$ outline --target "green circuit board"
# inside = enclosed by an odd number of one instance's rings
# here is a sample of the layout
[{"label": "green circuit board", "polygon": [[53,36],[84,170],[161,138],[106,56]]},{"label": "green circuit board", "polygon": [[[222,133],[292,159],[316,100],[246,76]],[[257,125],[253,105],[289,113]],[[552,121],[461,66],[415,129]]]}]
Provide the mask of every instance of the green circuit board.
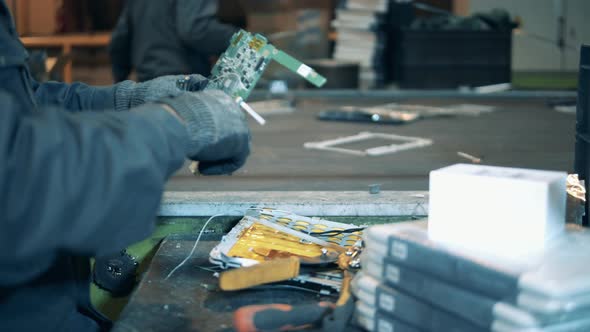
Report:
[{"label": "green circuit board", "polygon": [[258,33],[254,35],[244,30],[241,30],[233,35],[229,47],[221,56],[213,68],[206,89],[219,89],[224,91],[232,97],[247,100],[251,92],[254,88],[270,62],[274,60],[285,67],[302,77],[317,87],[321,87],[327,80],[311,68],[270,44],[266,38]]}]

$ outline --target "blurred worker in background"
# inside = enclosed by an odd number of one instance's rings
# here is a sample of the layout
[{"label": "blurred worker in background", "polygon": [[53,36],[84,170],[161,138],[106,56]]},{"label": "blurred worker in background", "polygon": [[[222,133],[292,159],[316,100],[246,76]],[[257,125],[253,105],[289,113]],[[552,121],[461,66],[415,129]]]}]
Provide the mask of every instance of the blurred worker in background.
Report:
[{"label": "blurred worker in background", "polygon": [[81,83],[67,84],[54,82],[38,83],[32,79],[25,64],[27,53],[19,40],[11,17],[4,0],[0,0],[0,331],[96,331],[108,329],[110,322],[92,307],[89,296],[90,276],[89,257],[107,255],[149,236],[153,229],[165,182],[183,163],[186,157],[199,162],[199,169],[202,174],[226,174],[234,172],[244,164],[249,153],[249,130],[243,114],[234,101],[221,91],[201,91],[206,80],[201,76],[192,74],[187,88],[194,92],[180,91],[176,85],[178,77],[167,76],[141,83],[126,81],[107,87],[92,87]]},{"label": "blurred worker in background", "polygon": [[113,66],[113,75],[116,82],[127,79],[132,70],[136,71],[138,81],[146,81],[163,75],[180,74],[189,72],[209,76],[211,68],[211,57],[220,55],[229,45],[229,41],[238,28],[228,24],[221,23],[217,18],[218,0],[174,0],[170,1],[152,0],[127,0],[126,4],[113,33],[110,47],[111,59]]}]

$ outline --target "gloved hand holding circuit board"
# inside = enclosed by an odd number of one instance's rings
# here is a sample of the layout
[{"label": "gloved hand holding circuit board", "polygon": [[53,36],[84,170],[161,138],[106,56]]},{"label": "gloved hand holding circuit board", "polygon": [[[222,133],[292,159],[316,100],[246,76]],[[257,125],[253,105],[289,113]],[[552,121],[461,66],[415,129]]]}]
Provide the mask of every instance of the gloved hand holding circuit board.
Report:
[{"label": "gloved hand holding circuit board", "polygon": [[[233,35],[229,47],[221,56],[215,65],[209,78],[205,90],[222,90],[231,97],[249,114],[262,126],[267,122],[245,102],[261,77],[272,59],[301,76],[315,86],[320,87],[326,83],[326,79],[311,68],[270,44],[266,38],[259,34],[253,35],[243,29]],[[180,89],[186,90],[189,84],[190,76],[176,82]],[[197,162],[192,162],[189,168],[193,174],[197,174],[198,168]]]}]

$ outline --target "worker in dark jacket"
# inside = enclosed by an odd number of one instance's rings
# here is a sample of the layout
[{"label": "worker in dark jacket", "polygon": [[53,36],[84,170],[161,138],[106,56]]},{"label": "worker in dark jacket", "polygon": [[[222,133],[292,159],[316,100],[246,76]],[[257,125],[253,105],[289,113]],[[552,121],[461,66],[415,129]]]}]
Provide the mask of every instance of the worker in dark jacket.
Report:
[{"label": "worker in dark jacket", "polygon": [[238,30],[230,25],[220,23],[216,17],[218,7],[217,0],[127,0],[126,4],[113,33],[110,48],[111,58],[113,65],[113,75],[116,82],[127,79],[131,71],[135,69],[138,81],[146,81],[163,75],[180,74],[188,72],[209,76],[210,70],[210,56],[221,54],[228,46],[232,35]]},{"label": "worker in dark jacket", "polygon": [[[93,87],[78,83],[71,85],[53,82],[40,84],[32,80],[25,63],[27,53],[19,41],[11,18],[4,0],[0,0],[0,331],[97,331],[107,329],[110,323],[91,306],[89,296],[90,270],[88,257],[106,255],[151,235],[165,180],[182,165],[186,156],[198,162],[202,174],[224,174],[233,172],[244,164],[249,152],[249,132],[244,116],[231,98],[220,91],[184,92],[176,88],[176,77],[164,77],[143,83],[127,81],[108,87]],[[192,75],[189,86],[190,90],[197,90],[203,86],[202,77]]]}]

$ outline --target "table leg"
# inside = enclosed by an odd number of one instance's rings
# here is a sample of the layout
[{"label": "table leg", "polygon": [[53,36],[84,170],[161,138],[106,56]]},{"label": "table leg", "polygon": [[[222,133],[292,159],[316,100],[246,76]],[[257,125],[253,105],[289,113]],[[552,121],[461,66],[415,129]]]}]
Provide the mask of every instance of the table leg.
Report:
[{"label": "table leg", "polygon": [[71,55],[72,49],[72,45],[70,44],[64,44],[62,50],[62,54],[68,56],[68,58],[63,71],[63,79],[65,83],[72,83],[72,59]]}]

